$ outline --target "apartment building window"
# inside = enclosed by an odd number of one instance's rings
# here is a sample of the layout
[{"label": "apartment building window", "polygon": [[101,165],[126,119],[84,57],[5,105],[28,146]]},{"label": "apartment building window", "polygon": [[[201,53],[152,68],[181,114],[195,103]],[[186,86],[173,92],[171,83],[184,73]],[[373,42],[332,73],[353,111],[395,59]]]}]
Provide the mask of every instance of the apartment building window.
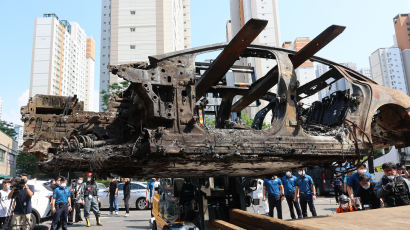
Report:
[{"label": "apartment building window", "polygon": [[135,15],[136,12],[134,11],[130,11],[131,16],[132,15]]},{"label": "apartment building window", "polygon": [[130,28],[130,32],[135,32],[135,28]]},{"label": "apartment building window", "polygon": [[135,49],[136,48],[135,45],[130,45],[130,49]]}]

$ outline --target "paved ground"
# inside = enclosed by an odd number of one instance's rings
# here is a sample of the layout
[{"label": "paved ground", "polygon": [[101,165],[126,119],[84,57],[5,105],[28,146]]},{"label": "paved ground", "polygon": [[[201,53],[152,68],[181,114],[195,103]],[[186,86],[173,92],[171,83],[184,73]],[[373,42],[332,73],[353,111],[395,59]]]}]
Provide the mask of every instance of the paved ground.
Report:
[{"label": "paved ground", "polygon": [[[92,228],[87,228],[84,222],[81,224],[75,224],[68,227],[78,230],[89,229],[107,230],[116,229],[114,230],[127,229],[150,229],[149,225],[150,211],[145,211],[131,210],[129,217],[124,217],[124,211],[120,211],[120,215],[116,216],[110,216],[107,211],[102,211],[102,220],[103,226],[99,227],[95,226],[95,219],[93,215],[91,217],[92,224]],[[322,216],[331,214],[335,212],[337,206],[335,202],[334,198],[320,198],[315,201],[317,213]],[[285,200],[282,202],[283,218],[286,219],[291,219],[289,209]],[[49,229],[51,221],[40,224],[35,230],[44,230]],[[253,209],[249,207],[248,211],[252,211]],[[308,210],[308,215],[311,216],[311,214]],[[261,214],[263,213],[263,209],[261,209]],[[275,209],[275,218],[277,214]]]}]

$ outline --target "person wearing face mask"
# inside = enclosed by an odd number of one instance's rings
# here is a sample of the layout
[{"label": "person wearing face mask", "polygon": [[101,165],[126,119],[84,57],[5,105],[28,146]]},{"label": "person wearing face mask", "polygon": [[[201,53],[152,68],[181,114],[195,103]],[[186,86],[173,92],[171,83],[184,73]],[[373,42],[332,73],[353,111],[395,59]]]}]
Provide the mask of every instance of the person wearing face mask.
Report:
[{"label": "person wearing face mask", "polygon": [[296,177],[292,175],[291,171],[287,171],[283,177],[282,176],[282,180],[284,187],[284,194],[290,211],[291,217],[292,219],[296,219],[295,213],[294,212],[294,208],[295,208],[299,219],[301,219],[302,215],[298,200],[294,200],[295,196],[295,184],[297,179]]},{"label": "person wearing face mask", "polygon": [[355,208],[350,205],[350,198],[343,194],[341,195],[340,195],[338,199],[340,204],[338,208],[336,210],[337,213],[343,213],[356,211],[353,209]]},{"label": "person wearing face mask", "polygon": [[0,202],[0,229],[3,229],[3,225],[9,213],[8,212],[10,205],[11,200],[8,197],[8,196],[10,192],[10,181],[6,180],[3,180],[2,185],[2,190],[0,190],[1,197]]},{"label": "person wearing face mask", "polygon": [[390,162],[382,164],[382,168],[385,174],[381,180],[376,186],[375,190],[378,197],[383,199],[385,206],[389,207],[393,207],[405,205],[410,205],[409,191],[409,187],[408,183],[404,178],[397,174],[397,166]]},{"label": "person wearing face mask", "polygon": [[307,205],[309,205],[309,208],[311,212],[313,217],[317,216],[317,215],[313,201],[316,200],[316,191],[314,183],[311,177],[304,172],[306,171],[302,168],[298,170],[299,177],[296,182],[295,195],[294,200],[296,203],[297,197],[299,197],[302,214],[304,218],[307,217]]},{"label": "person wearing face mask", "polygon": [[52,204],[52,212],[54,213],[52,222],[51,227],[50,229],[53,230],[58,229],[58,225],[61,225],[62,229],[65,230],[67,229],[67,220],[69,212],[70,211],[72,210],[71,203],[71,197],[70,188],[67,187],[67,181],[65,178],[61,178],[60,186],[55,189],[53,193]]},{"label": "person wearing face mask", "polygon": [[363,174],[364,174],[370,177],[371,178],[371,182],[375,182],[374,181],[371,174],[367,172],[367,168],[366,164],[362,163],[361,163],[356,166],[357,172],[352,174],[347,183],[348,194],[351,200],[354,200],[354,197],[357,197],[358,189],[359,191],[360,185],[359,176]]},{"label": "person wearing face mask", "polygon": [[367,175],[363,174],[359,176],[359,179],[361,187],[359,188],[358,195],[359,199],[360,197],[361,205],[361,209],[373,209],[380,208],[382,203],[380,199],[378,198],[374,189],[375,187],[375,182],[370,182],[371,178]]},{"label": "person wearing face mask", "polygon": [[269,179],[265,179],[263,185],[263,196],[262,200],[265,201],[266,199],[265,195],[267,192],[268,196],[269,210],[269,216],[272,217],[274,216],[273,210],[276,206],[277,211],[277,215],[279,219],[282,219],[282,207],[281,203],[284,198],[284,191],[282,183],[280,179],[276,176],[273,176]]},{"label": "person wearing face mask", "polygon": [[93,176],[92,173],[87,173],[87,182],[83,184],[82,192],[81,195],[82,203],[84,206],[84,216],[86,220],[87,227],[91,227],[91,223],[89,218],[90,212],[90,210],[92,210],[96,218],[96,222],[98,226],[102,226],[102,224],[100,218],[100,213],[98,204],[100,200],[98,196],[98,190],[97,185]]},{"label": "person wearing face mask", "polygon": [[81,195],[83,187],[83,177],[79,177],[76,182],[72,189],[74,190],[75,198],[73,201],[74,205],[75,217],[75,223],[81,223],[82,220],[81,215],[81,208],[82,202]]}]

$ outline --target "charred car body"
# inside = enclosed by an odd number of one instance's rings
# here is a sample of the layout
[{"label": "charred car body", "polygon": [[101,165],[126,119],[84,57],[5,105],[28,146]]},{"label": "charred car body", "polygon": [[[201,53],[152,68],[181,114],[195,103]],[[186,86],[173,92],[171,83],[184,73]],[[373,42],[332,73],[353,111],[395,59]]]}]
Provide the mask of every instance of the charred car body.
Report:
[{"label": "charred car body", "polygon": [[[291,168],[313,165],[325,165],[335,161],[355,160],[375,149],[391,146],[405,147],[410,145],[410,98],[403,93],[384,87],[354,71],[340,65],[313,55],[343,31],[344,27],[331,26],[298,52],[278,48],[250,45],[266,25],[268,21],[251,19],[229,44],[218,44],[149,57],[149,63],[137,63],[113,66],[109,66],[111,73],[129,82],[129,87],[117,97],[111,98],[108,112],[83,112],[83,104],[75,97],[36,95],[30,99],[28,105],[22,108],[22,114],[25,125],[25,150],[37,155],[43,170],[91,170],[102,173],[107,172],[130,176],[150,176],[169,177],[250,176],[272,174]],[[248,87],[226,86],[223,82],[224,75],[238,59],[249,57],[267,59],[274,59],[278,64],[265,75]],[[329,65],[330,70],[311,82],[300,85],[294,70],[307,60]],[[256,115],[252,128],[228,120],[231,112],[239,113],[255,100],[266,100],[269,105]],[[199,109],[206,105],[207,92],[222,98],[215,117],[216,128],[206,128],[200,124]],[[345,79],[348,83],[348,89],[334,93],[324,100],[316,102],[307,108],[301,105],[302,100],[332,85],[339,79]],[[196,55],[217,50],[223,50],[202,75],[198,75],[195,59]],[[261,125],[268,111],[272,111],[271,128],[260,130]],[[268,92],[276,84],[277,92]]]}]

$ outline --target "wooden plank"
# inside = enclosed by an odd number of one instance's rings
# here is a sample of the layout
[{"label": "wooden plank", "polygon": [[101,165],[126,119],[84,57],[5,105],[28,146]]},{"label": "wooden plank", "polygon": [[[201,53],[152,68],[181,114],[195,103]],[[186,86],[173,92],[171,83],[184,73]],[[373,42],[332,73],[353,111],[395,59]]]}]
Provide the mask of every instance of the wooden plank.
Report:
[{"label": "wooden plank", "polygon": [[234,63],[240,56],[240,55],[262,31],[266,26],[268,22],[267,20],[254,19],[250,19],[236,35],[229,43],[226,47],[218,56],[215,60],[201,77],[198,81],[196,85],[196,99],[198,100],[205,95],[210,88],[218,83],[229,70]]},{"label": "wooden plank", "polygon": [[[332,25],[325,30],[321,33],[305,46],[294,55],[290,56],[294,69],[295,69],[301,65],[306,61],[312,57],[321,49],[329,43],[340,34],[344,31],[345,27],[336,25]],[[277,66],[275,66],[263,77],[251,85],[249,93],[245,95],[235,103],[232,107],[232,112],[239,112],[245,108],[254,101],[266,94],[273,86],[277,84],[278,80],[278,75]]]},{"label": "wooden plank", "polygon": [[241,228],[241,227],[235,225],[222,220],[215,220],[210,223],[211,226],[221,230],[245,230],[245,228]]}]

